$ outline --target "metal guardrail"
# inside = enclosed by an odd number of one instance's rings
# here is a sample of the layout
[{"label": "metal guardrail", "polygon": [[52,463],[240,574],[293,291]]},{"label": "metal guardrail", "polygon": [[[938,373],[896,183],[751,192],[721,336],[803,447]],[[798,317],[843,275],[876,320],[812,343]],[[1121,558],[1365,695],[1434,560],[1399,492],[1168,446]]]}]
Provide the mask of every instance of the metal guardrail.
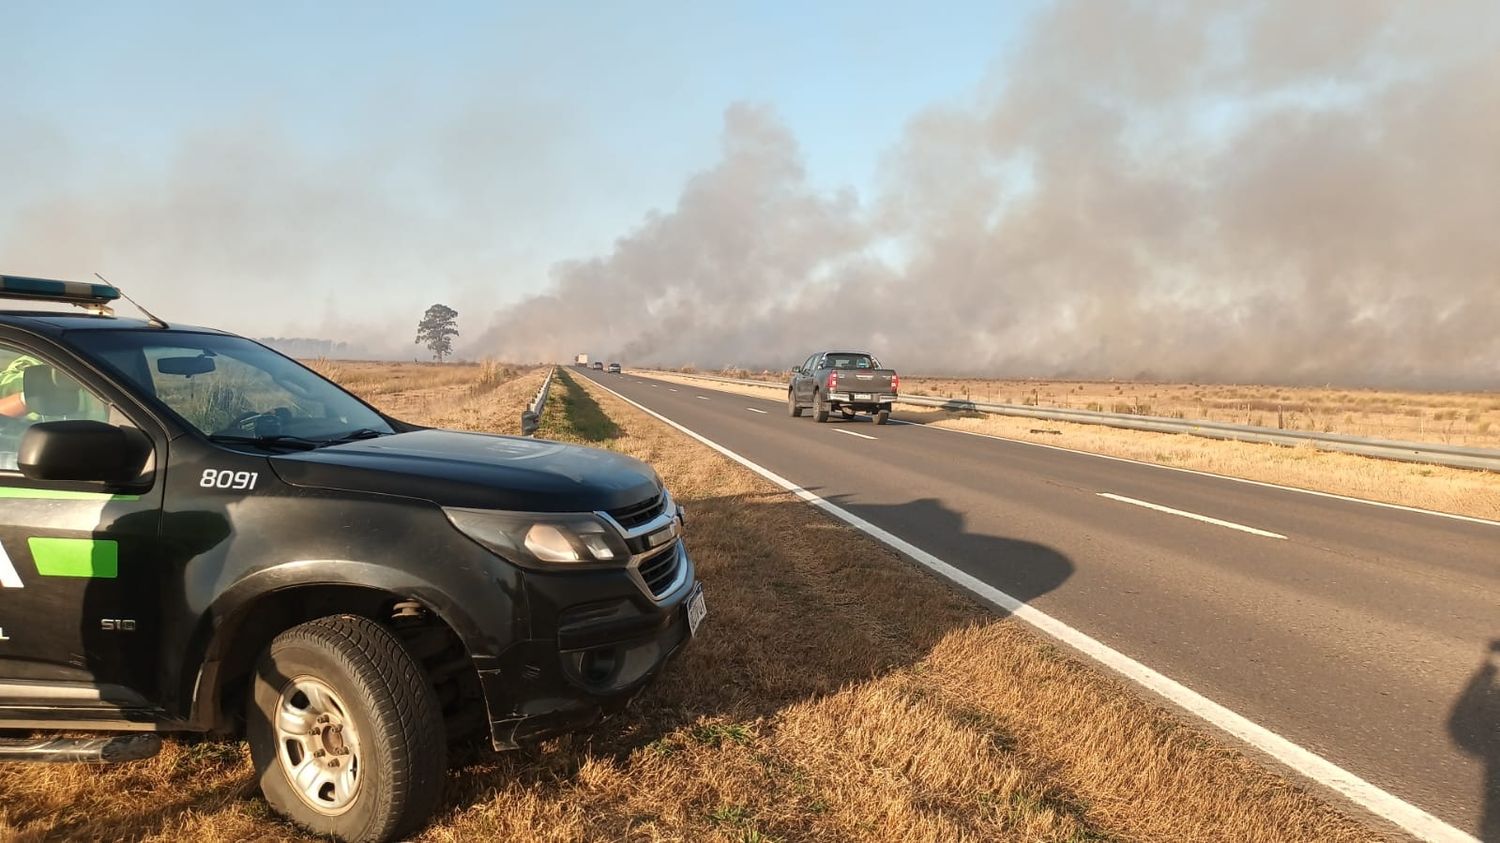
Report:
[{"label": "metal guardrail", "polygon": [[539,426],[541,415],[546,403],[551,383],[556,372],[556,367],[549,370],[536,396],[527,409],[522,412],[521,421],[522,435],[533,436]]},{"label": "metal guardrail", "polygon": [[[1307,431],[1295,431],[1208,421],[995,403],[920,396],[901,396],[897,403],[960,412],[975,412],[1086,424],[1096,424],[1118,428],[1199,436],[1207,438],[1294,447],[1308,445],[1317,449],[1399,461],[1500,472],[1500,450],[1422,442],[1389,440]],[[784,383],[671,372],[660,372],[673,376],[784,390]]]}]

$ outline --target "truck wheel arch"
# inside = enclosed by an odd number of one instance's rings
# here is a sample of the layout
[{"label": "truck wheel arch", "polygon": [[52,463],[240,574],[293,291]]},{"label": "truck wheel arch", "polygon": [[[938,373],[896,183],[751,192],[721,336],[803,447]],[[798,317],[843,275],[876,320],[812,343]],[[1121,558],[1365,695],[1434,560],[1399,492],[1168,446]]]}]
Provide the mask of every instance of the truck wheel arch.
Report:
[{"label": "truck wheel arch", "polygon": [[386,625],[391,623],[395,607],[422,616],[429,628],[442,628],[473,662],[474,633],[464,623],[442,613],[423,587],[403,588],[358,581],[356,573],[352,581],[307,583],[242,595],[238,584],[217,601],[214,609],[206,613],[184,661],[182,698],[194,727],[218,733],[234,733],[243,707],[238,688],[247,681],[261,652],[281,632],[316,618],[344,614],[366,617]]}]

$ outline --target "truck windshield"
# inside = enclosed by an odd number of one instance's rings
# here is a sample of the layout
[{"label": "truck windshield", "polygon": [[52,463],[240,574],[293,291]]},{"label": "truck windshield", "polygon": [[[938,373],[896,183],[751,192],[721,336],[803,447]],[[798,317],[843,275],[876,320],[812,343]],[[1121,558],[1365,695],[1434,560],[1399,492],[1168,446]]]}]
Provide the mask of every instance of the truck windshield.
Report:
[{"label": "truck windshield", "polygon": [[836,369],[866,369],[879,368],[879,363],[867,354],[831,353],[825,357],[827,368]]},{"label": "truck windshield", "polygon": [[228,441],[298,441],[310,446],[353,438],[393,433],[391,426],[378,414],[333,383],[272,350],[239,337],[185,332],[99,330],[77,332],[70,338],[91,357],[108,365],[139,389],[155,397],[199,432]]}]

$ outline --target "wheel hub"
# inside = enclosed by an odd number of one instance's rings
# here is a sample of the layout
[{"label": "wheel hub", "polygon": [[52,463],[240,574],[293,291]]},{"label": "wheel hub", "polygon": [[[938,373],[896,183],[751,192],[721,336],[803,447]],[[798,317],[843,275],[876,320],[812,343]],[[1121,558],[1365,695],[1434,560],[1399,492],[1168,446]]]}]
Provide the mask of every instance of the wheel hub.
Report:
[{"label": "wheel hub", "polygon": [[279,764],[298,796],[311,807],[324,814],[337,815],[347,811],[357,797],[360,783],[359,738],[343,701],[328,685],[313,677],[304,676],[289,681],[282,689],[278,703],[276,725]]}]

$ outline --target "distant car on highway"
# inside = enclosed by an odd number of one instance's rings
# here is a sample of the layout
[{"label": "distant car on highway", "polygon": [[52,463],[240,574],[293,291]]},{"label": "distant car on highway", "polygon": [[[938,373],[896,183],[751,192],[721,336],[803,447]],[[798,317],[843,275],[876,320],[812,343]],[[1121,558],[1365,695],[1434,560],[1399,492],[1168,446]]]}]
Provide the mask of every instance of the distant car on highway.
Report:
[{"label": "distant car on highway", "polygon": [[603,370],[604,366],[602,362],[598,361],[594,361],[591,365],[592,370]]},{"label": "distant car on highway", "polygon": [[899,389],[899,377],[893,370],[882,368],[878,360],[867,352],[827,351],[813,354],[792,370],[787,392],[788,411],[791,416],[799,417],[806,408],[812,410],[815,421],[825,422],[831,412],[838,412],[846,418],[854,418],[857,413],[873,413],[876,424],[886,424]]},{"label": "distant car on highway", "polygon": [[621,365],[617,362],[611,362],[608,366],[607,370],[609,373],[613,373],[617,374],[621,373]]}]

